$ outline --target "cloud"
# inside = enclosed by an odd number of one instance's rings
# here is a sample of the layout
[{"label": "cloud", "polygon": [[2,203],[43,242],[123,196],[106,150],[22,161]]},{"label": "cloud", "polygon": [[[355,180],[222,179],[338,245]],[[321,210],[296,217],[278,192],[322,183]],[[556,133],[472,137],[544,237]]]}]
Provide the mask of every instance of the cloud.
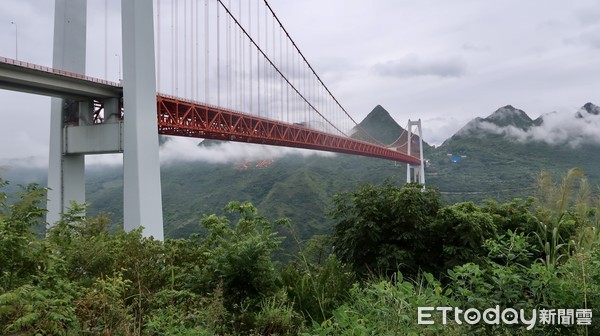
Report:
[{"label": "cloud", "polygon": [[[233,142],[216,142],[208,146],[197,145],[203,140],[198,139],[179,137],[168,137],[167,141],[160,147],[159,152],[160,161],[162,165],[175,164],[185,162],[203,162],[225,164],[281,158],[285,156],[295,155],[303,157],[317,156],[326,157],[334,157],[336,153],[304,149],[283,147]],[[26,157],[10,158],[0,158],[0,167],[5,167],[13,169],[26,168],[35,168],[44,169],[48,167],[48,156],[46,154]],[[123,162],[123,154],[104,154],[100,155],[86,155],[86,169],[101,169],[105,167],[121,166]]]},{"label": "cloud", "polygon": [[423,60],[416,55],[412,54],[399,59],[375,64],[372,68],[377,75],[405,78],[423,76],[432,76],[445,78],[452,77],[460,77],[466,74],[466,66],[464,61],[459,58],[450,58],[435,60]]},{"label": "cloud", "polygon": [[583,32],[573,37],[569,37],[564,40],[566,45],[581,45],[595,49],[600,49],[600,27],[594,28]]},{"label": "cloud", "polygon": [[48,161],[47,157],[41,156],[27,156],[29,157],[11,158],[0,158],[0,174],[5,169],[14,169],[18,170],[23,169],[31,169],[46,168],[48,165]]},{"label": "cloud", "polygon": [[[279,158],[290,155],[298,155],[304,157],[315,156],[313,155],[330,157],[335,155],[334,153],[294,148],[281,147],[233,142],[215,142],[205,146],[199,145],[202,139],[168,136],[166,142],[160,147],[159,154],[161,165],[175,164],[185,162],[203,162],[223,164],[235,163],[249,161],[255,161]],[[106,166],[115,166],[122,165],[123,161],[121,154],[112,154],[108,155],[93,155],[86,157],[86,164],[92,168]]]},{"label": "cloud", "polygon": [[483,131],[488,133],[504,135],[510,139],[523,143],[532,142],[543,142],[552,145],[565,145],[575,148],[585,145],[600,145],[600,119],[600,115],[589,114],[588,112],[582,109],[576,114],[554,112],[543,115],[543,123],[538,126],[533,126],[525,130],[511,125],[503,127],[500,127],[490,122],[478,119],[470,123],[458,132],[464,134],[470,132]]},{"label": "cloud", "polygon": [[334,156],[334,153],[302,149],[233,142],[218,142],[209,146],[198,146],[199,139],[194,139],[179,137],[169,137],[168,141],[164,143],[160,150],[160,157],[161,163],[166,164],[182,162],[192,162],[199,161],[213,163],[231,163],[281,158],[287,155],[299,155],[305,157],[316,155],[321,156]]},{"label": "cloud", "polygon": [[468,42],[462,44],[461,49],[466,51],[481,52],[489,52],[492,50],[490,46],[489,45],[473,43]]},{"label": "cloud", "polygon": [[465,124],[466,120],[462,119],[463,118],[458,119],[452,116],[446,116],[444,117],[440,117],[428,118],[423,120],[423,136],[425,141],[431,145],[439,146],[447,139],[449,135],[453,134]]},{"label": "cloud", "polygon": [[600,6],[598,3],[594,3],[588,6],[584,6],[575,11],[575,16],[580,23],[585,27],[592,26],[596,25],[600,23]]}]

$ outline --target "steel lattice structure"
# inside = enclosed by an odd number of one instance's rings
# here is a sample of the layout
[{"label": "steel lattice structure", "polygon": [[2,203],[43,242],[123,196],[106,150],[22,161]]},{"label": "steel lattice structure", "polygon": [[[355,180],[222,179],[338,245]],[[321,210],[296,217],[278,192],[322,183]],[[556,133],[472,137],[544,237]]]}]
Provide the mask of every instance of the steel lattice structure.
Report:
[{"label": "steel lattice structure", "polygon": [[233,111],[225,110],[215,106],[182,100],[172,96],[157,95],[158,130],[160,134],[233,141],[251,143],[319,150],[358,155],[393,160],[416,165],[420,165],[420,159],[391,149],[348,137],[344,137],[312,129],[299,125],[290,124]]}]

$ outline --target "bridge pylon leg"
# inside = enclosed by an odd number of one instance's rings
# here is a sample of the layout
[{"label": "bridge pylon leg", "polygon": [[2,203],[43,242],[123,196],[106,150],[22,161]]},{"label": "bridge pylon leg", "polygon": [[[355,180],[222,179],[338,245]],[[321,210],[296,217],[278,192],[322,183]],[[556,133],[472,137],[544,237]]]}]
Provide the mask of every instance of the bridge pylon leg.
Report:
[{"label": "bridge pylon leg", "polygon": [[[49,188],[47,210],[47,224],[52,225],[61,218],[61,214],[67,210],[71,201],[81,203],[85,202],[85,184],[84,180],[85,162],[85,155],[64,155],[64,135],[65,107],[70,106],[72,111],[80,111],[78,106],[72,107],[77,103],[59,98],[52,98],[51,107],[48,184]],[[76,73],[85,73],[86,37],[86,12],[87,2],[75,0],[55,0],[55,17],[53,63],[53,67]]]},{"label": "bridge pylon leg", "polygon": [[146,0],[122,0],[123,61],[124,125],[124,227],[127,232],[141,225],[145,227],[144,236],[152,236],[158,240],[163,240],[163,226],[159,155],[157,111],[153,13],[153,2]]}]

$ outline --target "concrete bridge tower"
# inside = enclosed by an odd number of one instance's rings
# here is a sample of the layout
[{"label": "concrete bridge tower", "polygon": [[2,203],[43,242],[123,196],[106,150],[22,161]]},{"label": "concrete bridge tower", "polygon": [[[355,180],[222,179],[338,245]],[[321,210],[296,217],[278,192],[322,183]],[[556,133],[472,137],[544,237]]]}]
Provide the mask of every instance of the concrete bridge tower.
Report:
[{"label": "concrete bridge tower", "polygon": [[[124,119],[120,119],[120,97],[104,98],[104,122],[99,124],[93,121],[93,99],[51,98],[50,147],[48,181],[49,189],[47,223],[52,226],[68,208],[72,202],[85,203],[85,156],[92,154],[123,153],[124,181],[124,230],[129,231],[144,225],[144,235],[163,240],[163,226],[158,143],[156,101],[156,86],[153,13],[153,2],[146,0],[121,0],[123,59],[123,97]],[[85,74],[87,0],[56,0],[54,39],[53,68]]]}]

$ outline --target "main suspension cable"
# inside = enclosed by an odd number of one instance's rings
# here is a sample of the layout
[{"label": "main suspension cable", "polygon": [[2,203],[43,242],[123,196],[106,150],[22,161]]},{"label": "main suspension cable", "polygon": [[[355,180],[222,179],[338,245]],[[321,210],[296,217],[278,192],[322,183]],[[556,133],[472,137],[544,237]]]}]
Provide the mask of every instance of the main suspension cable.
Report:
[{"label": "main suspension cable", "polygon": [[269,4],[267,0],[263,0],[267,8],[268,8],[272,15],[278,23],[280,27],[285,33],[288,38],[291,42],[310,70],[316,78],[326,90],[330,97],[335,101],[337,105],[352,121],[357,128],[364,133],[373,141],[384,146],[386,145],[373,137],[360,126],[344,108],[334,95],[332,93],[321,79],[300,50],[283,25]]}]

